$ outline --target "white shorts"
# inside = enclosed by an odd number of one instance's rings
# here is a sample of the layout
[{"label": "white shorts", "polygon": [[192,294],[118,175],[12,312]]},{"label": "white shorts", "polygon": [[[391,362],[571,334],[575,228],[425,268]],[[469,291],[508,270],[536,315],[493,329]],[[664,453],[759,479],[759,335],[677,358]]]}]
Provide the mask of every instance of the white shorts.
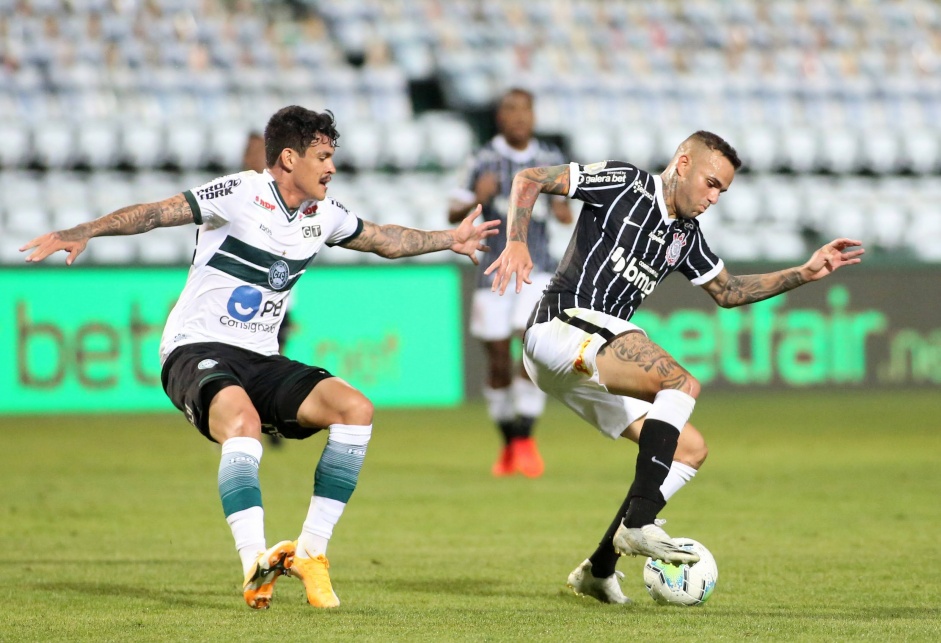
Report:
[{"label": "white shorts", "polygon": [[540,299],[551,278],[550,273],[534,273],[530,274],[531,284],[524,284],[521,293],[515,292],[515,280],[510,283],[504,295],[500,295],[486,288],[476,290],[473,297],[469,334],[482,341],[495,341],[511,338],[515,332],[519,332],[525,329],[533,309]]},{"label": "white shorts", "polygon": [[[598,351],[607,341],[602,335],[586,331],[556,317],[550,321],[536,324],[525,332],[523,357],[524,366],[531,379],[545,392],[558,399],[605,435],[617,439],[630,424],[646,415],[651,406],[649,402],[610,393],[600,382],[595,362]],[[608,330],[615,336],[630,330],[645,332],[634,324],[601,312],[584,309],[573,308],[565,311],[569,316]]]}]

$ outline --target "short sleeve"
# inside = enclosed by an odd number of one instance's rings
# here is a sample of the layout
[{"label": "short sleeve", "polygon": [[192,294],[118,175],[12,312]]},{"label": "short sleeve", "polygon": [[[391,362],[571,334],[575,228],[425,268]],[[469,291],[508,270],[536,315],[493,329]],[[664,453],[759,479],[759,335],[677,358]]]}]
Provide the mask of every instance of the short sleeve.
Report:
[{"label": "short sleeve", "polygon": [[349,242],[356,238],[363,230],[363,221],[356,215],[339,202],[331,198],[326,199],[334,208],[334,215],[337,220],[332,233],[326,238],[326,245],[331,247]]},{"label": "short sleeve", "polygon": [[685,257],[678,267],[679,272],[688,278],[693,285],[701,286],[715,278],[723,269],[724,263],[709,247],[698,225],[690,241],[690,248]]},{"label": "short sleeve", "polygon": [[620,193],[625,187],[640,177],[640,170],[626,162],[610,160],[584,165],[573,162],[569,164],[570,170],[570,186],[568,196],[594,205],[600,204]]},{"label": "short sleeve", "polygon": [[197,224],[205,224],[212,228],[216,228],[228,222],[239,211],[237,206],[242,195],[241,191],[246,190],[246,183],[242,174],[234,174],[217,178],[191,190],[187,190],[183,194],[193,211],[194,219]]}]

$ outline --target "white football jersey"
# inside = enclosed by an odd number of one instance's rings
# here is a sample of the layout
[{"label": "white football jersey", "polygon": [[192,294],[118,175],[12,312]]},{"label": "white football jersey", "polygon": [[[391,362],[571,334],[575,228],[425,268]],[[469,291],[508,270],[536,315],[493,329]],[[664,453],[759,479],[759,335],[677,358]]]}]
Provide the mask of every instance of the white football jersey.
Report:
[{"label": "white football jersey", "polygon": [[160,358],[162,363],[177,346],[199,342],[221,342],[266,355],[278,354],[277,334],[286,310],[291,289],[324,245],[333,246],[355,238],[362,230],[363,222],[331,197],[323,201],[305,201],[294,212],[287,208],[272,175],[267,170],[262,173],[248,171],[221,177],[183,193],[190,205],[199,228],[194,257],[183,292],[169,315],[161,341]]}]

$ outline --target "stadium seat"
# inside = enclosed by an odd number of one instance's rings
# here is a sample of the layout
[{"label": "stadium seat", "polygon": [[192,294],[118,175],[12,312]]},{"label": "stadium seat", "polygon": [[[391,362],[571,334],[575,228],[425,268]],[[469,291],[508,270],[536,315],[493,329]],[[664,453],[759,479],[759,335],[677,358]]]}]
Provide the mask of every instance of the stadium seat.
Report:
[{"label": "stadium seat", "polygon": [[441,169],[451,169],[457,167],[469,157],[475,142],[473,133],[470,127],[466,122],[450,117],[423,118],[423,124],[425,131],[425,138],[429,160]]},{"label": "stadium seat", "polygon": [[0,140],[2,144],[0,148],[0,168],[10,168],[25,167],[29,161],[31,156],[30,134],[28,129],[21,123],[4,120],[0,120]]},{"label": "stadium seat", "polygon": [[207,161],[219,166],[226,172],[232,172],[247,169],[242,167],[243,156],[248,139],[249,129],[244,123],[237,121],[226,121],[228,122],[210,123],[208,129]]},{"label": "stadium seat", "polygon": [[413,121],[402,121],[400,122],[390,122],[383,125],[383,133],[384,143],[383,158],[388,165],[397,170],[416,170],[424,159],[425,142],[424,129],[417,123]]},{"label": "stadium seat", "polygon": [[812,130],[798,127],[790,128],[785,127],[778,138],[780,142],[781,160],[783,167],[795,173],[808,173],[816,170],[817,160],[817,144],[818,134]]},{"label": "stadium seat", "polygon": [[203,123],[190,121],[179,121],[168,124],[166,131],[165,161],[170,165],[185,171],[195,169],[204,165],[206,158],[206,145],[207,141],[206,128]]},{"label": "stadium seat", "polygon": [[154,123],[141,121],[131,121],[121,124],[121,155],[123,162],[136,169],[153,169],[162,161],[164,154],[164,137],[163,128],[159,125]]},{"label": "stadium seat", "polygon": [[88,166],[93,169],[111,168],[118,162],[120,154],[119,133],[114,123],[109,121],[99,120],[86,123],[77,128],[76,164]]},{"label": "stadium seat", "polygon": [[859,141],[854,131],[842,128],[832,128],[820,132],[820,162],[824,169],[836,174],[843,174],[858,171],[862,167]]},{"label": "stadium seat", "polygon": [[583,123],[578,123],[576,129],[569,133],[569,144],[572,160],[582,164],[587,164],[612,159],[616,156],[615,142],[616,144],[615,134],[610,127],[600,124],[594,126]]},{"label": "stadium seat", "polygon": [[73,128],[66,120],[44,120],[36,123],[33,128],[33,142],[34,162],[41,167],[52,169],[63,169],[73,162],[75,155],[75,138]]},{"label": "stadium seat", "polygon": [[613,152],[613,158],[626,161],[642,169],[653,171],[654,156],[657,144],[655,133],[648,128],[633,124],[626,124],[618,129],[616,144],[616,148]]},{"label": "stadium seat", "polygon": [[360,170],[374,170],[381,166],[383,154],[384,144],[381,126],[377,123],[369,121],[355,121],[345,120],[337,125],[342,128],[340,141],[335,160],[339,165],[350,165]]},{"label": "stadium seat", "polygon": [[139,236],[111,236],[109,237],[99,237],[91,240],[86,249],[90,261],[100,264],[129,264],[134,262],[138,256]]},{"label": "stadium seat", "polygon": [[938,171],[941,166],[941,135],[936,125],[934,128],[907,128],[902,131],[902,151],[905,162],[910,170],[921,175],[929,175]]},{"label": "stadium seat", "polygon": [[745,167],[755,173],[770,172],[776,169],[778,162],[778,144],[774,128],[757,125],[743,127],[741,134],[735,144]]}]

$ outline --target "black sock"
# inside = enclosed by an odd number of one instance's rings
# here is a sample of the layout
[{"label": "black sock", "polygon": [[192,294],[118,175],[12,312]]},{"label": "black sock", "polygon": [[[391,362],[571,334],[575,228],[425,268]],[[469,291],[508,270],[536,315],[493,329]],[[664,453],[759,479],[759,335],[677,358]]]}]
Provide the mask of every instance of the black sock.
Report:
[{"label": "black sock", "polygon": [[615,518],[607,530],[594,553],[588,558],[592,564],[592,574],[597,578],[604,578],[613,575],[619,556],[615,551],[612,542],[614,535],[621,524],[623,518],[629,507],[630,499],[628,496],[624,501],[616,514]]},{"label": "black sock", "polygon": [[516,426],[517,422],[516,418],[506,420],[502,420],[497,423],[503,437],[505,445],[509,445],[517,430]]},{"label": "black sock", "polygon": [[513,436],[515,438],[527,438],[531,437],[533,428],[536,418],[531,416],[519,416],[516,423],[515,432]]},{"label": "black sock", "polygon": [[634,528],[653,523],[657,515],[666,503],[660,491],[660,487],[669,473],[678,442],[679,429],[661,420],[647,419],[643,425],[639,440],[639,450],[636,463],[635,477],[628,495],[631,502],[624,519],[625,527]]}]

